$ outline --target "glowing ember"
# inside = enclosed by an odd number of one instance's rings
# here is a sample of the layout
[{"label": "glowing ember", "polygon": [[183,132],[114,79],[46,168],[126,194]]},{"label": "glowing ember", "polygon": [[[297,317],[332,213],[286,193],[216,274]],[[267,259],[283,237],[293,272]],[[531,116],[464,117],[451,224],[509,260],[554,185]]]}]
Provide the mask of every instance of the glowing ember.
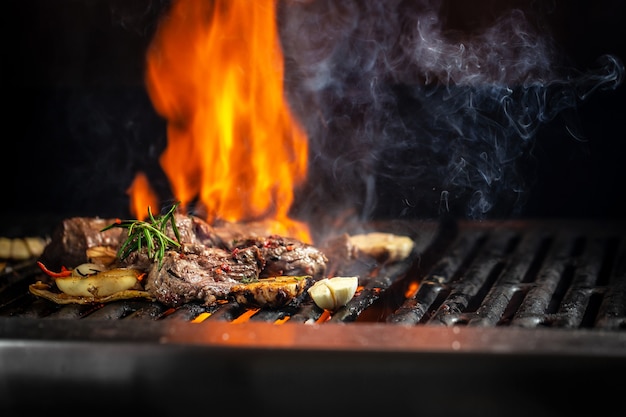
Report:
[{"label": "glowing ember", "polygon": [[405,297],[408,298],[413,298],[417,292],[419,288],[419,282],[415,281],[413,281],[409,283],[408,287],[405,291]]},{"label": "glowing ember", "polygon": [[[292,117],[283,93],[283,59],[276,24],[276,0],[251,1],[247,0],[219,0],[214,2],[179,0],[173,3],[169,14],[161,23],[148,53],[146,79],[147,87],[155,109],[168,120],[168,144],[159,161],[168,178],[175,198],[181,201],[181,209],[196,201],[206,215],[206,221],[270,221],[271,232],[290,235],[310,241],[307,226],[288,218],[288,213],[293,201],[293,189],[306,178],[308,145],[306,135]],[[134,197],[146,183],[137,180],[132,192]]]}]

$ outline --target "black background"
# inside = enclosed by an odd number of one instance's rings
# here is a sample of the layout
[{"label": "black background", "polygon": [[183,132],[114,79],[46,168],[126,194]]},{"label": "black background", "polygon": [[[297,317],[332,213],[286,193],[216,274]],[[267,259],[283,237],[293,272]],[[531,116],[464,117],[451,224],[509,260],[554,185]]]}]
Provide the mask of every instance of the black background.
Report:
[{"label": "black background", "polygon": [[[144,54],[156,27],[158,17],[169,4],[164,0],[123,1],[119,0],[10,0],[2,3],[2,45],[0,73],[3,103],[3,134],[0,173],[2,179],[0,231],[6,234],[27,233],[31,219],[54,219],[72,215],[91,215],[125,217],[129,215],[127,189],[137,170],[146,171],[158,192],[165,197],[170,189],[156,162],[166,143],[165,122],[154,112],[143,86]],[[523,217],[623,218],[626,212],[623,194],[626,189],[626,147],[624,129],[626,118],[626,88],[623,84],[616,91],[599,91],[566,116],[578,120],[585,142],[577,141],[567,134],[561,120],[556,120],[540,131],[533,153],[537,159],[530,196]],[[584,70],[592,66],[601,54],[612,54],[624,60],[626,11],[622,1],[597,0],[584,2],[556,1],[550,19],[554,36],[574,65]],[[456,11],[458,23],[480,15],[479,11],[514,2],[472,1],[448,1],[448,8]]]}]

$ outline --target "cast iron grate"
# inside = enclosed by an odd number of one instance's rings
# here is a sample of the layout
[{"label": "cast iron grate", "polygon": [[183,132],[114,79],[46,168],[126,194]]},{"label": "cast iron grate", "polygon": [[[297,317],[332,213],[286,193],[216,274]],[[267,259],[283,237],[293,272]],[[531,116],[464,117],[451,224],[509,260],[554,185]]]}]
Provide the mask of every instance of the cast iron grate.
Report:
[{"label": "cast iron grate", "polygon": [[207,321],[236,322],[246,321],[279,323],[376,322],[411,326],[524,327],[580,328],[614,330],[626,329],[626,231],[622,224],[572,221],[524,221],[474,222],[445,220],[436,226],[421,224],[395,226],[394,232],[405,231],[417,241],[416,249],[410,258],[403,262],[386,265],[374,265],[366,283],[348,305],[331,314],[326,313],[310,302],[282,309],[248,309],[234,302],[226,302],[209,307],[192,303],[173,309],[156,302],[129,300],[105,304],[60,306],[33,296],[28,292],[28,285],[36,281],[41,272],[31,261],[5,269],[0,278],[0,317],[16,317],[65,320],[135,320],[196,322]]},{"label": "cast iron grate", "polygon": [[565,221],[535,221],[529,222],[478,223],[459,225],[458,231],[443,253],[419,271],[419,289],[402,302],[401,306],[387,318],[387,322],[408,325],[451,325],[491,327],[496,326],[626,329],[626,243],[623,225]]}]

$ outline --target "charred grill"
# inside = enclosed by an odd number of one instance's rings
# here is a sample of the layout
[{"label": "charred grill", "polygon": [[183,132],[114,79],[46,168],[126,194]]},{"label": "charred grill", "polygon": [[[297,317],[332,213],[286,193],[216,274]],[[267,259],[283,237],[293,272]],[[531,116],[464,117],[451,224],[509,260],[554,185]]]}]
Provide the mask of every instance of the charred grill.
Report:
[{"label": "charred grill", "polygon": [[[486,222],[444,221],[439,225],[427,222],[389,222],[369,226],[397,233],[405,233],[417,241],[414,252],[409,258],[397,263],[367,265],[370,269],[366,283],[350,304],[331,315],[330,322],[374,321],[409,326],[432,325],[479,327],[502,327],[590,329],[619,331],[626,328],[626,263],[626,230],[621,223],[591,221],[492,221]],[[187,310],[187,319],[191,321],[202,312],[209,312],[216,318],[237,317],[238,304],[225,302],[209,307],[187,303],[173,309],[156,302],[130,300],[109,305],[73,306],[57,306],[36,298],[24,291],[41,273],[32,260],[8,266],[2,274],[0,315],[5,318],[34,317],[74,317],[88,320],[102,310],[110,311],[105,317],[117,319],[147,317],[157,321],[167,319],[180,309]],[[313,305],[303,304],[293,311],[268,313],[261,311],[255,314],[277,318],[264,320],[269,322],[287,317],[300,322],[317,319],[321,311]],[[418,288],[411,293],[410,286]]]},{"label": "charred grill", "polygon": [[[141,403],[126,391],[145,390],[143,399],[151,403],[166,395],[210,395],[235,401],[236,391],[243,390],[258,404],[266,408],[278,394],[288,410],[304,406],[302,392],[328,391],[329,384],[336,388],[324,398],[338,404],[348,395],[348,402],[337,406],[343,412],[429,412],[439,415],[462,411],[471,415],[491,415],[506,409],[513,415],[552,415],[583,410],[617,416],[626,409],[620,398],[620,385],[607,382],[626,372],[626,230],[621,223],[561,221],[505,221],[485,222],[443,221],[439,224],[395,221],[370,225],[373,229],[407,233],[416,240],[415,253],[403,263],[373,266],[368,282],[348,305],[322,320],[323,312],[310,302],[284,308],[245,308],[232,301],[208,306],[193,301],[174,308],[144,300],[127,300],[99,305],[58,305],[30,295],[26,288],[41,272],[27,261],[4,270],[0,295],[0,362],[2,366],[3,406],[9,411],[42,411],[40,405],[23,405],[34,391],[43,400],[54,401],[61,385],[77,394],[77,405],[92,401],[94,387],[115,400],[101,408],[107,413],[116,410],[116,404],[162,415],[193,408],[164,401],[161,410]],[[604,401],[575,402],[545,393],[561,386],[574,396],[593,399],[601,395]],[[375,392],[379,402],[353,401],[368,392]],[[222,402],[215,411],[227,412],[231,407]],[[206,388],[207,380],[219,381],[219,387]],[[459,403],[445,403],[446,396],[453,395]],[[245,405],[245,412],[255,412],[257,406]],[[410,392],[418,393],[419,401],[412,402]],[[184,388],[171,386],[184,379]],[[517,388],[506,386],[514,378]]]},{"label": "charred grill", "polygon": [[[444,221],[438,224],[397,222],[372,225],[376,230],[405,231],[417,240],[415,253],[403,263],[373,266],[370,279],[349,304],[322,321],[322,311],[311,303],[279,309],[250,309],[231,301],[210,306],[191,302],[174,308],[144,300],[125,300],[102,305],[56,305],[28,294],[27,288],[40,272],[29,261],[4,270],[0,295],[1,358],[5,396],[1,404],[9,410],[22,409],[31,387],[52,402],[56,389],[42,389],[51,380],[82,393],[85,379],[126,406],[142,408],[125,390],[146,389],[151,399],[177,388],[166,387],[181,378],[190,383],[182,391],[195,393],[211,374],[220,380],[223,388],[214,388],[210,394],[235,399],[230,390],[242,389],[267,408],[276,392],[263,387],[266,380],[274,383],[288,407],[302,406],[299,391],[323,390],[331,383],[354,398],[372,389],[379,397],[380,403],[352,402],[338,407],[345,412],[364,411],[456,412],[472,403],[477,416],[510,407],[510,415],[552,415],[577,409],[573,404],[544,393],[558,385],[586,398],[603,395],[603,403],[579,403],[577,407],[606,415],[619,415],[625,408],[618,393],[620,384],[610,384],[606,378],[620,378],[626,370],[626,230],[621,223],[560,220],[484,222]],[[458,396],[459,404],[441,404],[442,390]],[[524,389],[503,388],[502,380],[517,379]],[[59,369],[76,360],[82,364],[67,374]],[[408,401],[410,388],[422,393],[419,402]],[[336,392],[327,395],[329,400],[340,401],[344,397]],[[526,384],[543,393],[530,395]],[[97,365],[111,360],[112,368]],[[476,377],[482,388],[471,386]],[[218,411],[228,411],[228,406],[217,406]],[[245,405],[246,413],[256,409]]]}]

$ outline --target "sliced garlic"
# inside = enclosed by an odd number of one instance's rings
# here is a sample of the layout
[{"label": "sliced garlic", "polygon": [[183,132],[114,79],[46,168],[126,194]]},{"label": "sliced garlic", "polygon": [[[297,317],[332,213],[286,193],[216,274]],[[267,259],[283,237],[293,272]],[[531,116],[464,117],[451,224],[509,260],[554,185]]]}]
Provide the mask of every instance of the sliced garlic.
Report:
[{"label": "sliced garlic", "polygon": [[82,264],[75,268],[70,276],[55,278],[55,283],[59,290],[68,295],[73,296],[96,297],[103,297],[111,295],[121,291],[129,290],[136,285],[140,272],[131,268],[116,268],[108,270],[104,270],[100,265],[92,264]]},{"label": "sliced garlic", "polygon": [[324,278],[314,283],[308,290],[308,292],[317,306],[324,309],[333,310],[345,305],[354,297],[358,284],[358,277],[342,277]]}]

